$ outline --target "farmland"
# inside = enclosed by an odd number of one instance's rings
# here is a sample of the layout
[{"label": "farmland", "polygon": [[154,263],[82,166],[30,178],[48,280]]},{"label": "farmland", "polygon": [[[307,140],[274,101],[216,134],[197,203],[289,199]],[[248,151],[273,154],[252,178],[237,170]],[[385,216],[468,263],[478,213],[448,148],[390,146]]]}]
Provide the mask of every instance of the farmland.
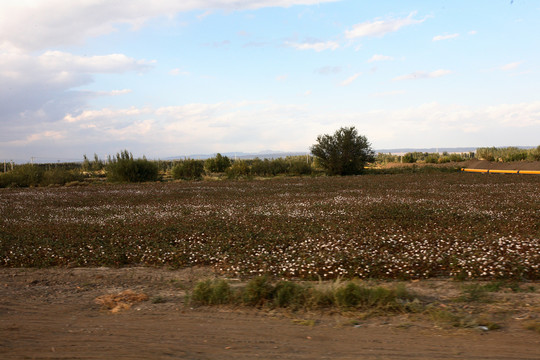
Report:
[{"label": "farmland", "polygon": [[450,173],[442,174],[368,175],[351,177],[279,178],[257,181],[217,181],[100,185],[81,187],[55,187],[0,190],[0,266],[7,267],[167,266],[173,268],[206,265],[225,275],[250,277],[262,273],[283,278],[320,279],[351,278],[409,279],[439,277],[486,279],[506,278],[540,280],[540,178],[535,176],[485,175]]}]

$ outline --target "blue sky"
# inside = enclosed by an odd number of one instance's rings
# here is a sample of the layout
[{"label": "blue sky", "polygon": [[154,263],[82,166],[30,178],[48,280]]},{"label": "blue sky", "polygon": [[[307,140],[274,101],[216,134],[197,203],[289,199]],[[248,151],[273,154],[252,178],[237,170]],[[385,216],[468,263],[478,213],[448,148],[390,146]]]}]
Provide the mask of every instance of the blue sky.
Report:
[{"label": "blue sky", "polygon": [[331,133],[343,126],[354,126],[371,141],[374,149],[499,146],[537,146],[540,142],[540,3],[530,0],[438,1],[192,0],[188,1],[96,0],[1,0],[0,11],[0,160],[29,161],[32,156],[41,161],[80,160],[83,154],[105,156],[128,148],[135,155],[153,158],[217,152],[308,151],[319,134]]}]

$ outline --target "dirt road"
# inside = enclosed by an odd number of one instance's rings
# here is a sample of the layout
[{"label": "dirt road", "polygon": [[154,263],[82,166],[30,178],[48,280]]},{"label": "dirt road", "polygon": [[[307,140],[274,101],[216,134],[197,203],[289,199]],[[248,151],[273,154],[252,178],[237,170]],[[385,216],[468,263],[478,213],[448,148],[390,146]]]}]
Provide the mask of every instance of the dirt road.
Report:
[{"label": "dirt road", "polygon": [[[519,321],[538,315],[537,293],[526,298],[528,309],[516,308],[503,328],[495,331],[441,327],[431,322],[402,315],[359,320],[354,314],[296,313],[239,308],[193,308],[184,303],[185,292],[197,279],[211,275],[207,269],[172,270],[145,268],[92,268],[88,269],[0,269],[0,358],[7,359],[297,359],[540,359],[540,334],[524,328]],[[148,295],[148,300],[133,304],[130,308],[113,313],[96,303],[96,298],[105,294],[117,293],[127,289]],[[441,296],[454,286],[449,280],[447,291],[444,281],[412,284],[422,291],[433,290],[433,296]]]}]

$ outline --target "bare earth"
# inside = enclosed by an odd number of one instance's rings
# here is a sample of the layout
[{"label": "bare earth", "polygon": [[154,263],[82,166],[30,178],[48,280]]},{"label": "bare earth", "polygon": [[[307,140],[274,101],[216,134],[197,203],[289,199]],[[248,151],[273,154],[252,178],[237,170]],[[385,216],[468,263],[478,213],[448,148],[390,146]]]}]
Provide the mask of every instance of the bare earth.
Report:
[{"label": "bare earth", "polygon": [[[540,333],[525,329],[525,321],[538,319],[540,307],[539,283],[528,283],[538,290],[531,293],[497,292],[497,301],[470,311],[485,311],[500,318],[503,326],[501,330],[486,331],[476,328],[456,328],[437,324],[424,318],[405,314],[364,319],[358,314],[342,314],[275,311],[225,307],[192,307],[184,301],[185,293],[197,279],[213,276],[208,268],[175,270],[148,268],[121,268],[15,269],[1,268],[0,273],[0,358],[5,359],[316,359],[540,359]],[[407,283],[407,287],[425,296],[432,296],[442,300],[458,296],[460,284],[450,280],[427,280]],[[112,311],[98,304],[95,299],[125,291],[147,295],[149,299]]]}]

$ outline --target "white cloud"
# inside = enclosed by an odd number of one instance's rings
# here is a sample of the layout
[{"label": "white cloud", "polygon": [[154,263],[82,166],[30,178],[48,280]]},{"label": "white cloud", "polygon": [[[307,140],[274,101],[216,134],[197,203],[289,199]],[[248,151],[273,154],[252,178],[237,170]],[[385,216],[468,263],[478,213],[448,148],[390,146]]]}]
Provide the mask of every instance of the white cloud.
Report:
[{"label": "white cloud", "polygon": [[325,111],[307,106],[282,105],[269,102],[244,102],[199,103],[157,108],[133,107],[122,109],[99,109],[74,112],[60,120],[47,123],[21,125],[21,136],[0,141],[0,151],[6,158],[29,157],[34,155],[80,158],[85,153],[113,154],[126,147],[135,154],[145,154],[151,158],[180,155],[234,151],[257,151],[270,148],[275,149],[297,151],[307,150],[319,134],[331,133],[344,124],[350,124],[357,127],[360,133],[366,135],[376,148],[455,146],[501,146],[507,144],[526,145],[535,144],[540,127],[540,101],[526,103],[504,104],[485,107],[475,106],[444,105],[437,103],[431,103],[399,109],[347,112]]},{"label": "white cloud", "polygon": [[120,90],[102,91],[95,92],[96,95],[103,96],[117,96],[124,95],[129,93],[133,93],[131,89],[122,89]]},{"label": "white cloud", "polygon": [[175,76],[181,75],[184,76],[190,75],[190,73],[186,71],[184,71],[179,68],[176,68],[169,71],[169,73],[170,75]]},{"label": "white cloud", "polygon": [[377,97],[386,97],[400,95],[405,94],[405,91],[401,90],[395,90],[391,91],[374,93],[370,96]]},{"label": "white cloud", "polygon": [[266,7],[287,7],[295,5],[308,5],[337,0],[223,0],[192,0],[188,1],[168,0],[153,1],[139,0],[79,0],[75,1],[55,0],[34,0],[32,1],[15,1],[5,4],[3,1],[0,16],[0,45],[7,43],[22,49],[37,50],[65,45],[80,44],[88,38],[103,35],[116,31],[119,25],[126,24],[136,30],[150,19],[158,17],[167,17],[172,18],[176,13],[197,10],[210,11],[219,9],[230,11],[246,9],[254,9]]},{"label": "white cloud", "polygon": [[394,60],[394,58],[390,56],[380,55],[381,54],[376,54],[372,56],[367,62],[372,62],[385,61],[389,61]]},{"label": "white cloud", "polygon": [[280,75],[276,76],[276,81],[277,81],[281,82],[286,80],[288,77],[288,75],[284,74],[286,75]]},{"label": "white cloud", "polygon": [[349,85],[357,79],[361,74],[362,73],[357,73],[355,74],[341,82],[340,85],[341,86],[345,86]]},{"label": "white cloud", "polygon": [[338,48],[339,48],[339,44],[336,42],[332,41],[329,41],[325,42],[307,42],[303,43],[287,42],[285,44],[290,47],[292,47],[298,50],[314,50],[318,52],[320,52],[326,50],[334,50]]},{"label": "white cloud", "polygon": [[449,74],[452,73],[450,70],[446,70],[441,69],[431,72],[419,71],[397,77],[392,80],[396,81],[408,80],[423,79],[438,78]]},{"label": "white cloud", "polygon": [[476,35],[478,32],[479,31],[473,30],[472,30],[467,33],[470,35]]},{"label": "white cloud", "polygon": [[438,41],[452,39],[459,37],[459,34],[457,33],[453,33],[455,34],[443,35],[438,35],[433,37],[432,41]]},{"label": "white cloud", "polygon": [[[125,93],[129,90],[120,90],[108,93],[100,92],[70,91],[71,89],[92,83],[94,74],[105,73],[122,73],[130,71],[144,71],[151,66],[151,62],[133,59],[122,54],[114,54],[98,56],[81,56],[59,51],[48,51],[36,56],[10,46],[6,46],[0,49],[0,108],[2,108],[2,122],[13,121],[22,121],[21,114],[42,110],[52,117],[62,117],[73,108],[80,107],[84,102],[83,98],[98,95],[119,95]],[[46,117],[42,117],[42,121],[48,121]]]},{"label": "white cloud", "polygon": [[520,66],[523,62],[524,61],[517,61],[519,62],[514,62],[506,64],[500,67],[500,70],[507,71],[515,69]]},{"label": "white cloud", "polygon": [[378,19],[371,21],[369,21],[354,25],[351,30],[347,30],[345,33],[346,38],[352,39],[369,36],[374,37],[381,37],[388,33],[397,31],[403,27],[416,24],[419,24],[425,21],[427,17],[420,19],[414,19],[414,16],[418,13],[415,11],[409,14],[406,18],[393,19],[393,18],[382,20]]},{"label": "white cloud", "polygon": [[323,66],[325,67],[318,68],[314,70],[314,72],[321,75],[325,75],[336,74],[342,71],[342,67],[340,66]]}]

